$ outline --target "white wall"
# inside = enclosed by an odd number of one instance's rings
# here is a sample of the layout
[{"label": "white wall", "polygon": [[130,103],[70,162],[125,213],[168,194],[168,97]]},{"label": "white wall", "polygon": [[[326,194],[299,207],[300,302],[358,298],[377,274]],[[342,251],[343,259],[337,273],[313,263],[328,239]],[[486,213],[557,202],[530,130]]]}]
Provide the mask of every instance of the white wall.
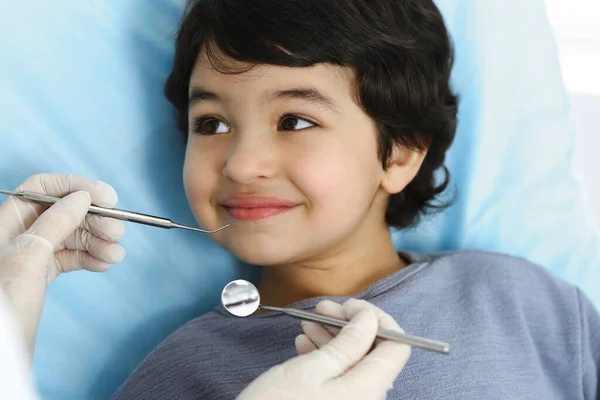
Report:
[{"label": "white wall", "polygon": [[575,167],[587,186],[591,203],[595,213],[596,226],[600,227],[600,0],[545,0],[548,11],[548,16],[553,27],[558,45],[564,82],[571,98],[574,122],[578,132],[578,148]]}]

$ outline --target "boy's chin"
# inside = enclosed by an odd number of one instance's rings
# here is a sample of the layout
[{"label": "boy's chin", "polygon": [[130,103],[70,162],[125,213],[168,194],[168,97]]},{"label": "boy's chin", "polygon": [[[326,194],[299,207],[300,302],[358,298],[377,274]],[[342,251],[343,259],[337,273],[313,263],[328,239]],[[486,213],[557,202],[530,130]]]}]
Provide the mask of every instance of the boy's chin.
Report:
[{"label": "boy's chin", "polygon": [[223,246],[238,259],[247,264],[266,267],[286,265],[296,258],[297,254],[290,254],[282,249],[278,249],[274,246],[267,248],[261,248],[254,246],[242,246],[228,245],[230,246]]},{"label": "boy's chin", "polygon": [[247,264],[263,267],[268,267],[284,265],[286,264],[287,258],[282,256],[278,254],[266,254],[261,252],[251,251],[233,251],[230,249],[228,249],[236,258],[243,262]]},{"label": "boy's chin", "polygon": [[222,247],[228,251],[238,259],[244,263],[263,267],[283,266],[297,263],[306,259],[308,254],[312,254],[321,249],[315,248],[314,241],[308,241],[306,237],[300,232],[289,232],[289,230],[277,231],[273,229],[257,229],[254,231],[245,231],[233,225],[231,230],[226,229],[213,235],[213,239]]}]

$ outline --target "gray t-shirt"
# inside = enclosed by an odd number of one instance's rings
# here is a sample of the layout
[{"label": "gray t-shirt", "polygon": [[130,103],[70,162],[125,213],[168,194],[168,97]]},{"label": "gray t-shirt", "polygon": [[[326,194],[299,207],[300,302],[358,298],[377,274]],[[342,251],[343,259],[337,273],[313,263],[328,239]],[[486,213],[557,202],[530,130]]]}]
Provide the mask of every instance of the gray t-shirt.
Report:
[{"label": "gray t-shirt", "polygon": [[[376,283],[356,297],[368,300],[392,315],[408,333],[448,342],[453,346],[450,356],[416,349],[388,395],[388,399],[536,399],[589,399],[599,399],[600,349],[600,316],[589,300],[575,287],[559,279],[545,269],[518,258],[480,252],[459,252],[433,255],[402,254],[412,264]],[[147,357],[117,393],[114,399],[233,399],[252,381],[269,368],[295,356],[294,338],[301,333],[299,321],[280,314],[267,314],[243,319],[230,316],[219,307],[207,314],[189,322],[169,337]],[[311,310],[323,297],[310,299],[291,305],[296,308]],[[340,302],[346,298],[331,298]]]}]

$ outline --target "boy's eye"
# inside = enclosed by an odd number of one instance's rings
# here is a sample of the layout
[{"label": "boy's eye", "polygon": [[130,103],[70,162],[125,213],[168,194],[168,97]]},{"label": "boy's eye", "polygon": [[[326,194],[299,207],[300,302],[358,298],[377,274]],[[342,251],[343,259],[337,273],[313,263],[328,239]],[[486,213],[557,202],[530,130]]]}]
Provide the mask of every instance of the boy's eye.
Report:
[{"label": "boy's eye", "polygon": [[194,132],[203,135],[211,135],[223,133],[229,133],[229,126],[222,121],[218,119],[210,117],[195,119],[194,126]]},{"label": "boy's eye", "polygon": [[288,131],[301,130],[310,128],[316,126],[316,124],[306,119],[297,116],[291,115],[287,115],[282,118],[279,124],[278,130]]}]

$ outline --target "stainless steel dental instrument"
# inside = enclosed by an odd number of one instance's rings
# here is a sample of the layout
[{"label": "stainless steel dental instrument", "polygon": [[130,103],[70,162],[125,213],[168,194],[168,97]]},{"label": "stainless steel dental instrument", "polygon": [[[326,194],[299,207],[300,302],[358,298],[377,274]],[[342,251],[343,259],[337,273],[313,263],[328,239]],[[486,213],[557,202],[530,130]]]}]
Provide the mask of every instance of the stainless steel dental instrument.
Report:
[{"label": "stainless steel dental instrument", "polygon": [[[338,328],[342,328],[349,322],[344,320],[326,316],[321,314],[295,309],[265,306],[260,304],[260,295],[257,288],[250,282],[243,280],[237,280],[229,283],[222,291],[221,300],[223,306],[230,314],[240,317],[246,317],[251,315],[258,309],[279,312],[298,319],[310,321]],[[383,339],[391,340],[419,348],[444,354],[450,353],[450,344],[390,330],[379,329],[377,337]]]},{"label": "stainless steel dental instrument", "polygon": [[[171,220],[165,218],[144,214],[118,209],[112,208],[108,208],[91,205],[87,214],[97,215],[135,223],[167,229],[171,229],[175,228],[189,230],[208,234],[212,234],[220,231],[230,226],[229,224],[214,230],[206,230],[183,225],[176,223]],[[11,196],[15,196],[25,200],[44,205],[50,206],[62,199],[55,197],[33,192],[25,191],[19,192],[0,190],[0,194]]]}]

